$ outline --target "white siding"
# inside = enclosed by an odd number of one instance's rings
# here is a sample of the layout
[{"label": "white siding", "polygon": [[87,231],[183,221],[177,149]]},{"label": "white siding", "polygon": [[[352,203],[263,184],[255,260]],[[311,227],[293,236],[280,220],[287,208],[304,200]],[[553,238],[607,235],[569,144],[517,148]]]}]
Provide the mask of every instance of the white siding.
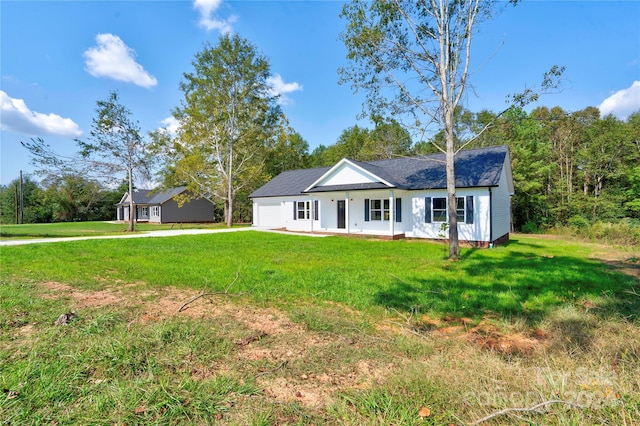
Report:
[{"label": "white siding", "polygon": [[[318,199],[320,212],[319,220],[314,222],[313,231],[370,235],[391,235],[392,229],[394,234],[402,234],[411,222],[408,196],[402,191],[394,191],[395,196],[403,197],[402,223],[392,222],[395,216],[395,202],[390,199],[391,190],[371,190],[369,191],[335,192],[314,195],[314,199]],[[375,199],[390,200],[390,220],[373,220],[365,221],[365,199],[373,200]],[[344,229],[338,228],[338,200],[345,200],[346,213]]]},{"label": "white siding", "polygon": [[149,209],[149,222],[156,223],[161,223],[161,206],[150,206]]},{"label": "white siding", "polygon": [[495,240],[510,232],[511,216],[511,207],[510,203],[511,199],[507,183],[507,177],[504,167],[501,175],[499,187],[493,188],[492,193],[493,232],[492,239]]},{"label": "white siding", "polygon": [[338,169],[321,182],[319,186],[332,185],[339,185],[359,183],[368,183],[377,182],[377,179],[367,173],[365,173],[360,169],[351,164],[345,163]]},{"label": "white siding", "polygon": [[[447,197],[446,190],[405,191],[384,189],[363,191],[316,193],[290,197],[257,198],[253,200],[254,226],[280,228],[303,232],[321,232],[386,236],[404,234],[408,237],[438,239],[448,236],[441,229],[441,223],[425,223],[425,197]],[[484,242],[491,242],[491,234],[490,213],[493,208],[493,240],[509,232],[510,222],[509,192],[506,182],[506,174],[502,174],[501,187],[493,188],[480,188],[459,189],[456,195],[460,197],[474,196],[474,213],[473,224],[459,223],[458,227],[460,240]],[[389,220],[373,220],[365,221],[365,200],[390,199]],[[310,202],[309,219],[294,219],[294,203],[299,201]],[[346,208],[346,229],[338,229],[338,200],[344,200]],[[395,198],[402,198],[402,223],[395,222]],[[314,219],[314,200],[318,205],[318,220]]]},{"label": "white siding", "polygon": [[[312,223],[313,219],[312,210],[312,198],[307,195],[302,195],[298,197],[290,197],[283,202],[282,215],[284,219],[284,227],[289,230],[303,232],[311,232],[313,229]],[[298,202],[310,202],[309,219],[302,219],[294,218],[294,203]]]},{"label": "white siding", "polygon": [[[458,224],[459,239],[467,241],[489,241],[489,211],[490,207],[489,196],[489,192],[487,188],[473,188],[469,189],[460,189],[456,194],[457,197],[461,197],[474,196],[474,213],[473,224],[461,223]],[[447,192],[443,188],[442,190],[418,191],[411,193],[411,209],[413,224],[411,230],[407,230],[406,234],[408,237],[436,239],[447,238],[448,231],[442,231],[442,222],[437,222],[425,223],[425,197],[429,197],[433,198],[442,197],[447,198]]]}]

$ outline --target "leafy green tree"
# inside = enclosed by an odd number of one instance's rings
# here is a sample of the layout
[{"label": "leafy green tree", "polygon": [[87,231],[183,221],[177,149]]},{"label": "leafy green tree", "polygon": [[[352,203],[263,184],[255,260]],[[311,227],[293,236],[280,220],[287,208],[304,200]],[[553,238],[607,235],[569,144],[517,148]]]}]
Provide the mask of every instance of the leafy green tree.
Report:
[{"label": "leafy green tree", "polygon": [[233,222],[234,201],[238,194],[265,181],[265,158],[281,133],[284,122],[277,100],[267,82],[270,72],[269,62],[248,41],[237,36],[223,35],[215,46],[208,45],[195,56],[193,73],[184,73],[184,79],[180,86],[184,96],[181,106],[174,111],[174,117],[181,123],[177,137],[160,141],[175,160],[172,172],[174,181],[184,181],[190,191],[189,197],[205,197],[222,201],[224,205],[224,214],[227,225],[231,226]]},{"label": "leafy green tree", "polygon": [[371,135],[368,129],[355,125],[355,126],[348,128],[343,131],[334,145],[329,146],[324,154],[324,162],[328,165],[333,165],[344,158],[363,161],[368,159],[361,154],[362,148],[369,144]]},{"label": "leafy green tree", "polygon": [[312,167],[320,167],[332,165],[326,160],[326,154],[328,147],[320,143],[311,153],[309,159],[309,165]]},{"label": "leafy green tree", "polygon": [[[40,173],[54,179],[60,179],[66,176],[84,176],[112,183],[114,178],[127,176],[130,195],[133,191],[134,181],[137,175],[142,178],[148,177],[151,160],[148,149],[149,142],[141,136],[139,124],[131,118],[132,112],[121,104],[117,92],[112,91],[106,99],[97,101],[96,107],[89,139],[85,141],[76,139],[80,152],[73,156],[64,156],[57,154],[42,138],[36,138],[22,144],[29,152],[32,158],[32,163],[38,167]],[[133,231],[135,227],[134,216],[133,199],[130,197],[128,230]]]},{"label": "leafy green tree", "polygon": [[640,218],[640,112],[636,112],[627,118],[626,128],[626,132],[629,142],[629,150],[627,163],[629,166],[626,175],[629,183],[624,187],[625,196],[625,201],[624,205],[627,210],[627,214],[631,217]]},{"label": "leafy green tree", "polygon": [[406,156],[412,154],[412,141],[410,133],[396,120],[391,120],[387,121],[381,120],[377,120],[374,130],[368,134],[369,136],[360,150],[359,157],[364,160],[373,160],[390,159],[399,156]]},{"label": "leafy green tree", "polygon": [[80,175],[65,175],[60,177],[52,178],[45,181],[45,201],[53,208],[53,221],[89,221],[114,219],[114,206],[120,199],[126,189],[122,190],[117,198],[112,195],[112,191],[106,190],[99,182]]},{"label": "leafy green tree", "polygon": [[[456,152],[454,129],[454,113],[462,99],[468,75],[472,42],[477,22],[491,12],[490,4],[476,0],[415,2],[411,1],[376,1],[354,0],[343,8],[341,16],[348,21],[347,31],[340,35],[348,51],[347,57],[351,60],[349,67],[340,70],[343,82],[350,81],[354,89],[365,89],[367,96],[365,108],[376,114],[382,111],[390,111],[393,116],[408,114],[413,117],[419,130],[424,132],[429,124],[435,122],[440,124],[445,133],[445,146],[440,148],[446,155],[446,166],[449,213],[449,258],[459,258],[459,248],[455,196],[455,181],[454,160]],[[420,83],[416,86],[410,84],[411,79]]]},{"label": "leafy green tree", "polygon": [[[492,15],[497,2],[477,0],[420,1],[386,0],[353,0],[343,8],[341,16],[347,20],[347,30],[340,36],[347,49],[348,66],[340,70],[341,82],[350,82],[354,90],[364,90],[366,94],[364,109],[374,116],[382,115],[384,110],[394,117],[410,117],[404,123],[423,136],[434,122],[444,131],[443,145],[434,144],[445,155],[446,181],[448,199],[449,258],[459,258],[454,160],[457,152],[476,137],[457,145],[454,126],[456,109],[461,105],[468,81],[472,42],[480,22]],[[529,89],[510,97],[513,105],[524,105],[538,98],[537,90]],[[546,74],[541,86],[543,90],[554,87],[563,69],[554,67]]]},{"label": "leafy green tree", "polygon": [[604,213],[608,215],[612,214],[617,217],[620,213],[620,209],[616,209],[611,206],[601,206],[602,202],[606,202],[606,195],[603,199],[605,185],[622,177],[621,175],[624,171],[624,160],[631,147],[630,142],[625,136],[623,123],[611,115],[597,121],[587,129],[585,145],[579,150],[578,155],[583,176],[583,190],[585,196],[591,195],[591,206],[593,221],[597,220],[600,214]]},{"label": "leafy green tree", "polygon": [[151,160],[148,151],[149,142],[141,136],[139,123],[131,119],[132,112],[121,104],[117,92],[113,91],[108,98],[97,102],[96,115],[92,122],[91,138],[87,141],[77,141],[81,149],[81,155],[94,169],[106,176],[117,176],[126,173],[129,186],[128,192],[130,195],[128,230],[133,231],[135,226],[133,196],[135,173],[140,173],[142,177],[148,177]]},{"label": "leafy green tree", "polygon": [[302,169],[310,166],[310,157],[308,152],[309,146],[307,141],[298,133],[292,130],[289,130],[280,134],[274,146],[269,152],[266,157],[266,173],[273,177],[286,170]]},{"label": "leafy green tree", "polygon": [[[25,223],[46,223],[52,221],[53,214],[53,210],[51,205],[47,203],[44,191],[36,180],[26,173],[22,180],[23,218]],[[3,185],[0,189],[0,223],[10,224],[20,222],[19,217],[19,194],[20,178],[12,180],[7,186]]]}]

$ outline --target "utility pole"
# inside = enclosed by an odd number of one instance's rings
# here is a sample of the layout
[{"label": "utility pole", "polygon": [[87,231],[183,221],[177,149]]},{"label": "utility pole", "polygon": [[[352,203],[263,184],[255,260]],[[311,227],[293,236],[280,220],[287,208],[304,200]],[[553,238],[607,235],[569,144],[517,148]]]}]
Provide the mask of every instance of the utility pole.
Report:
[{"label": "utility pole", "polygon": [[20,224],[24,224],[24,213],[23,192],[23,177],[22,170],[20,170],[20,181],[19,179],[20,185],[19,197],[20,215]]},{"label": "utility pole", "polygon": [[19,204],[18,187],[18,183],[14,183],[14,222],[15,224],[19,224]]}]

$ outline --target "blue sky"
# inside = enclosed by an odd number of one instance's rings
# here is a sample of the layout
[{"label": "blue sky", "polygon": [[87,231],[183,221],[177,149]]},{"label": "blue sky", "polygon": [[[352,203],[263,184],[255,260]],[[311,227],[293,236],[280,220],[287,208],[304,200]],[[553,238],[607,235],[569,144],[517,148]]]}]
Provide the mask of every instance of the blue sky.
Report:
[{"label": "blue sky", "polygon": [[[40,136],[61,153],[75,152],[74,137],[86,138],[90,132],[96,101],[106,99],[110,91],[117,90],[124,105],[129,108],[145,133],[167,125],[172,109],[179,105],[182,95],[178,87],[184,72],[192,71],[191,62],[207,41],[215,44],[222,31],[234,33],[250,40],[270,61],[274,88],[282,94],[282,107],[292,126],[308,141],[311,150],[320,144],[333,145],[343,130],[355,124],[369,126],[355,117],[361,110],[362,95],[354,95],[348,85],[339,86],[337,69],[346,64],[345,50],[338,38],[346,23],[338,17],[343,3],[336,1],[234,1],[218,0],[134,1],[23,1],[1,0],[0,5],[0,184],[6,184],[17,177],[20,171],[34,171],[20,141]],[[483,25],[473,47],[473,91],[467,92],[467,107],[475,112],[485,108],[495,111],[504,109],[506,95],[535,85],[553,64],[566,66],[563,91],[542,97],[537,105],[558,106],[572,112],[592,105],[621,118],[640,108],[640,1],[530,1],[518,5],[501,7],[498,16]]]}]

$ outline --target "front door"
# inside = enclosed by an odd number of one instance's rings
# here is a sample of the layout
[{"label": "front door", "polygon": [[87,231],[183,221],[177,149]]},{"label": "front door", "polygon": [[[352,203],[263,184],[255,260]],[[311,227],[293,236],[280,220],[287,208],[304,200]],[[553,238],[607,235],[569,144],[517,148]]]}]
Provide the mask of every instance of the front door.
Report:
[{"label": "front door", "polygon": [[338,229],[345,229],[346,227],[346,215],[345,200],[338,200],[337,203],[337,209]]}]

